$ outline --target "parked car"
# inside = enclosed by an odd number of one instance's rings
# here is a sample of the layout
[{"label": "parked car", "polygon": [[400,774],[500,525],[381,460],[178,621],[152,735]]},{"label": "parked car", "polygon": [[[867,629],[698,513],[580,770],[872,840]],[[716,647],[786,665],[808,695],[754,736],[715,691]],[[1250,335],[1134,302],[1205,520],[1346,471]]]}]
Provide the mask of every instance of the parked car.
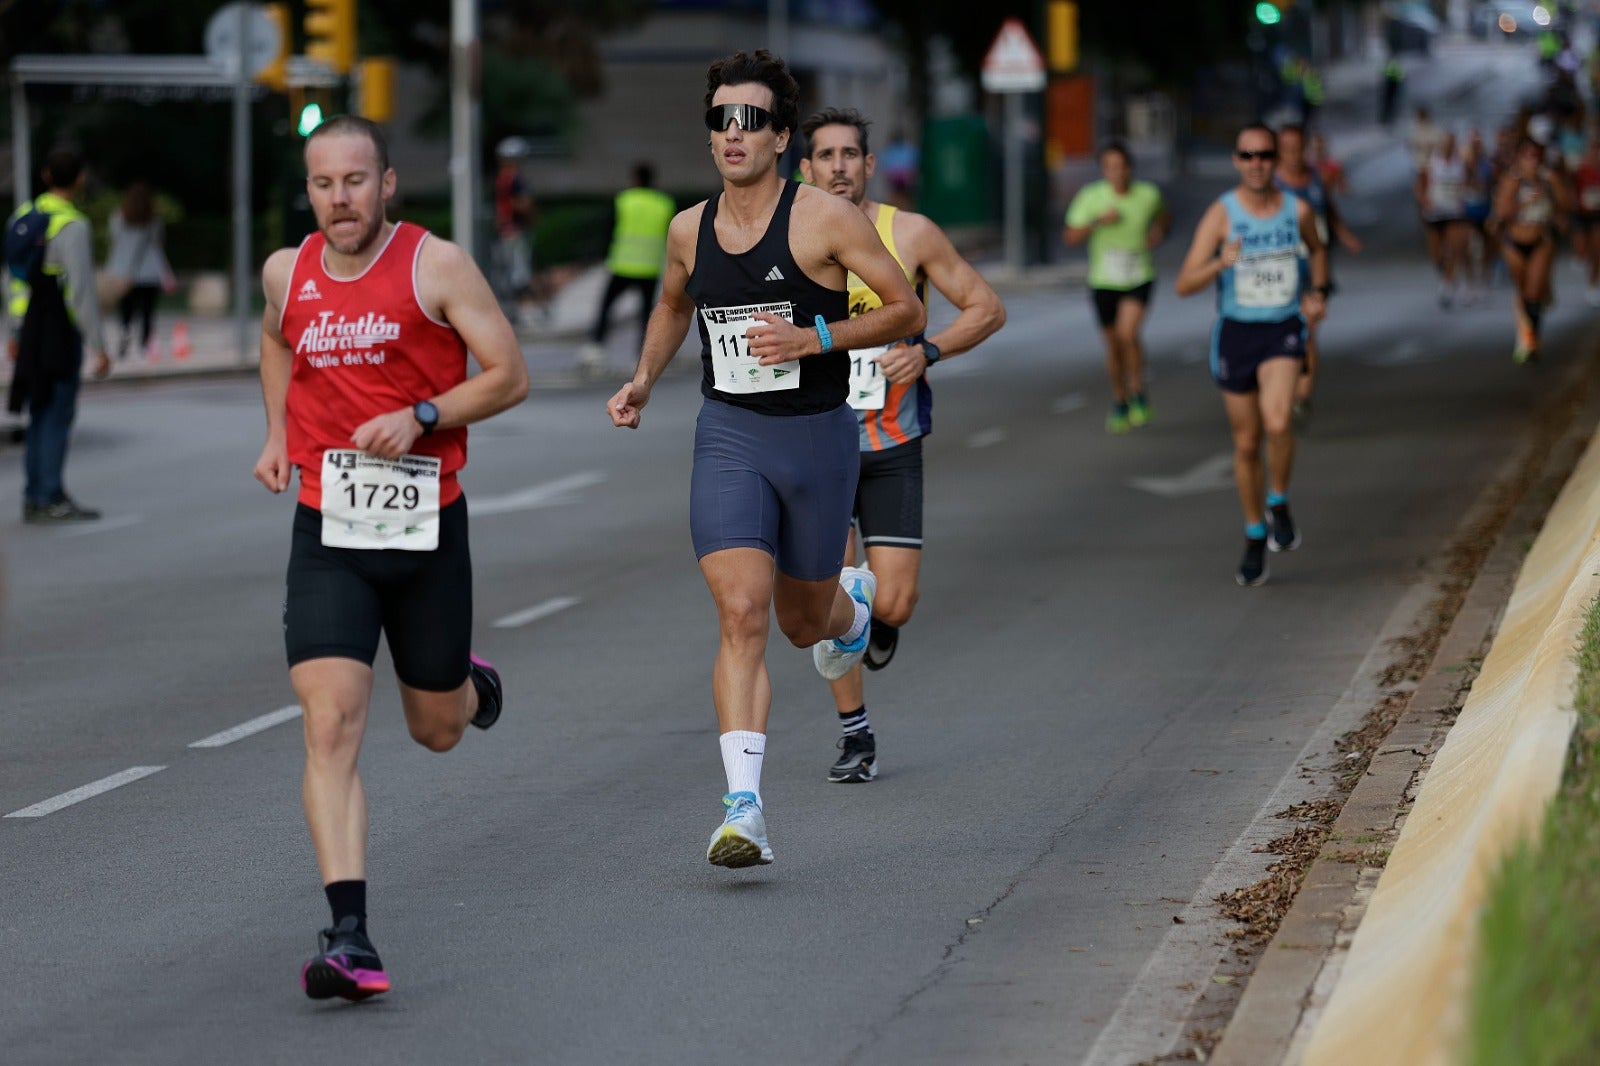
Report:
[{"label": "parked car", "polygon": [[1442,23],[1431,7],[1420,0],[1392,0],[1382,6],[1385,39],[1390,53],[1414,52],[1426,55],[1430,53],[1434,38],[1441,32]]}]

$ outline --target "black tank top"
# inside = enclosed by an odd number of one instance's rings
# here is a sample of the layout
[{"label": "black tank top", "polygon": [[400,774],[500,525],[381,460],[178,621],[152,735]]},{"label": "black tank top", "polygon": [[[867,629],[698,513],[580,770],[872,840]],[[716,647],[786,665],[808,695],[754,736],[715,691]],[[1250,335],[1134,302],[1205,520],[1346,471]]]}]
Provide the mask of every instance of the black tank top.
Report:
[{"label": "black tank top", "polygon": [[[787,180],[766,232],[754,247],[738,256],[724,251],[717,240],[714,224],[721,193],[707,200],[698,232],[695,266],[685,288],[696,304],[702,347],[702,394],[708,398],[771,415],[810,415],[832,410],[847,401],[850,362],[847,352],[838,351],[805,357],[793,364],[755,371],[744,358],[749,348],[742,335],[751,314],[757,310],[784,315],[801,328],[813,328],[816,315],[833,324],[848,319],[848,291],[828,289],[809,278],[794,260],[789,245],[790,215],[799,184]],[[799,374],[799,385],[762,391],[726,391],[730,388],[748,388],[759,378],[780,386],[789,374]],[[720,359],[712,359],[714,343]]]}]

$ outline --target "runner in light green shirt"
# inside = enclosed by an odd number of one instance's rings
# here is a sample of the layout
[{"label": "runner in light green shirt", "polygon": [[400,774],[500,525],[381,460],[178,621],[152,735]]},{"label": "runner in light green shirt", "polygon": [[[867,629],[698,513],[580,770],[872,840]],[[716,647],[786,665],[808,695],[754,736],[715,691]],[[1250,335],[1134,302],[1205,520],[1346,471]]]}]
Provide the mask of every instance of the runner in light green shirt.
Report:
[{"label": "runner in light green shirt", "polygon": [[1165,238],[1172,220],[1159,189],[1150,182],[1133,180],[1131,156],[1125,146],[1114,141],[1101,150],[1100,162],[1103,178],[1084,187],[1073,200],[1066,215],[1064,237],[1069,246],[1088,241],[1090,293],[1106,345],[1107,369],[1114,404],[1107,420],[1107,431],[1119,434],[1148,423],[1152,414],[1144,389],[1141,328],[1156,276],[1150,250]]}]

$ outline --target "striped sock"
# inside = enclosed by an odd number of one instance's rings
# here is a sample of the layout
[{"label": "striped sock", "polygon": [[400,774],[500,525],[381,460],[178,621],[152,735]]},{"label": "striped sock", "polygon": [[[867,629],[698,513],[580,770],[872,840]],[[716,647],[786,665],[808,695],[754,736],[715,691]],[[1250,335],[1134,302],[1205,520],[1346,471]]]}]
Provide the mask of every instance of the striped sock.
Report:
[{"label": "striped sock", "polygon": [[838,711],[842,733],[847,736],[854,734],[871,732],[867,709],[863,706],[853,711]]}]

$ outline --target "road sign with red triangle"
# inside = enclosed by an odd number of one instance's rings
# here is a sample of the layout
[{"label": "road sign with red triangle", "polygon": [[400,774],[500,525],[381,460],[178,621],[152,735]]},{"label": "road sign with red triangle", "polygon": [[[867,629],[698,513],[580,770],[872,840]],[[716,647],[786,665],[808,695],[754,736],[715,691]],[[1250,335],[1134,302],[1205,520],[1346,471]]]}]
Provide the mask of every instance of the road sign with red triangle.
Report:
[{"label": "road sign with red triangle", "polygon": [[1034,92],[1042,90],[1046,84],[1046,65],[1042,55],[1022,22],[1016,18],[1008,18],[1002,25],[982,63],[981,76],[983,88],[991,93]]}]

